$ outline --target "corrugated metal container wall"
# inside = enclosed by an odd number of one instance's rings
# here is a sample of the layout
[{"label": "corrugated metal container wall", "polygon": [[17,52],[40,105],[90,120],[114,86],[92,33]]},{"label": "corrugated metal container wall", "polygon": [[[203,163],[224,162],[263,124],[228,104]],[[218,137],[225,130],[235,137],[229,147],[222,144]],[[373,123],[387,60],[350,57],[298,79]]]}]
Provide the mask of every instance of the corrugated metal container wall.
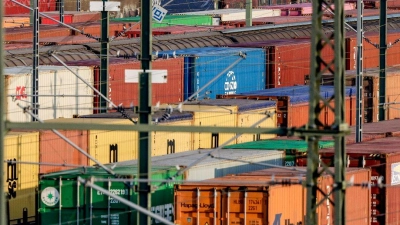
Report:
[{"label": "corrugated metal container wall", "polygon": [[207,10],[214,9],[214,3],[210,1],[211,2],[207,1],[206,2],[202,1],[192,0],[176,0],[172,3],[168,0],[161,0],[161,4],[160,5],[164,6],[168,11],[170,13],[192,12],[195,11],[202,11]]},{"label": "corrugated metal container wall", "polygon": [[[311,41],[307,39],[291,40],[293,39],[282,39],[280,40],[274,40],[261,42],[245,43],[229,45],[231,47],[245,47],[262,48],[266,49],[266,78],[267,76],[266,88],[274,88],[298,85],[305,85],[305,77],[310,74],[309,64],[310,66],[310,49]],[[333,59],[333,50],[330,48],[324,48],[322,52],[322,56],[326,60]]]},{"label": "corrugated metal container wall", "polygon": [[[7,28],[3,38],[7,41],[14,41],[24,39],[28,39],[33,40],[33,36],[32,27],[24,27],[20,28]],[[51,27],[44,25],[40,25],[39,28],[40,32],[39,35],[39,39],[49,37],[65,37],[71,35],[71,33],[70,29],[65,27],[51,26]]]},{"label": "corrugated metal container wall", "polygon": [[[159,57],[164,57],[167,55],[171,57],[185,56],[184,75],[184,100],[188,99],[191,95],[199,91],[193,98],[198,99],[214,98],[219,94],[235,94],[240,92],[244,92],[257,90],[261,90],[265,88],[265,54],[263,49],[249,48],[206,47],[202,48],[183,49],[174,51],[165,51],[159,52]],[[228,68],[227,72],[224,71]]]},{"label": "corrugated metal container wall", "polygon": [[[113,198],[109,198],[103,193],[81,184],[77,181],[78,176],[84,179],[96,178],[95,179],[106,179],[115,178],[103,170],[95,167],[88,167],[49,174],[41,177],[40,183],[39,204],[39,213],[41,220],[38,224],[45,225],[49,224],[72,223],[87,224],[135,224],[137,220],[137,211]],[[173,221],[173,201],[174,197],[173,188],[174,183],[169,183],[158,187],[157,191],[152,192],[151,197],[152,212],[170,221]],[[122,182],[100,181],[96,181],[93,183],[133,203],[137,203],[137,193],[129,186]],[[165,180],[177,174],[177,167],[152,167],[151,180]],[[125,167],[116,167],[112,170],[121,178],[131,178],[137,175],[137,167],[123,166]],[[57,199],[49,199],[45,194],[50,192],[60,198]],[[183,180],[183,175],[175,176],[176,184]],[[151,224],[161,224],[153,219]],[[160,184],[153,181],[152,185],[157,186]],[[138,184],[136,182],[131,185]]]},{"label": "corrugated metal container wall", "polygon": [[[71,11],[64,11],[64,23],[68,24],[73,23],[82,23],[82,22],[86,23],[100,20],[101,16],[101,14],[97,12],[91,12]],[[46,17],[42,16],[41,17],[41,24],[57,24],[56,22]],[[59,12],[47,12],[46,15],[49,16],[54,19],[59,20]]]},{"label": "corrugated metal container wall", "polygon": [[[30,12],[30,10],[25,8],[25,7],[19,5],[10,0],[5,0],[3,4],[4,10],[4,14],[7,15],[22,14],[26,14]],[[43,1],[39,1],[38,4],[39,10],[40,12],[55,11],[56,9],[56,1],[54,0],[45,0]],[[22,0],[18,2],[26,6],[30,6],[30,1],[28,0]]]},{"label": "corrugated metal container wall", "polygon": [[[38,100],[39,107],[38,112],[38,117],[43,120],[53,119],[61,117],[67,118],[71,118],[76,115],[90,114],[93,110],[93,90],[91,89],[66,68],[62,66],[39,66],[39,84],[38,91],[39,95]],[[30,122],[32,117],[28,114],[24,114],[21,108],[16,104],[19,103],[22,107],[31,106],[30,100],[32,93],[32,67],[13,67],[11,68],[6,68],[4,72],[6,80],[6,85],[7,101],[6,118],[11,121],[16,122]],[[83,79],[93,86],[93,70],[88,67],[71,67],[70,69],[74,71]]]},{"label": "corrugated metal container wall", "polygon": [[[166,15],[161,23],[154,21],[153,20],[152,26],[153,24],[152,28],[156,28],[173,26],[178,25],[200,26],[220,25],[218,24],[213,24],[213,20],[212,16],[208,15],[173,15],[167,14],[169,15]],[[112,21],[126,23],[132,22],[132,23],[137,23],[137,25],[135,24],[135,29],[140,29],[141,27],[140,21],[141,17],[139,16],[135,16],[137,17],[132,17],[118,18],[112,19]]]},{"label": "corrugated metal container wall", "polygon": [[390,120],[391,119],[396,119],[400,118],[400,110],[396,106],[395,102],[396,103],[399,97],[400,93],[400,88],[399,90],[400,84],[400,70],[399,72],[400,67],[396,67],[395,69],[394,67],[394,71],[387,72],[386,79],[386,94],[387,100],[385,101],[389,104],[386,109],[386,118]]},{"label": "corrugated metal container wall", "polygon": [[[363,40],[364,55],[363,66],[365,68],[375,68],[379,67],[379,48],[377,48],[371,44],[370,44],[365,40]],[[346,70],[352,70],[356,69],[356,61],[357,39],[355,36],[346,38],[346,53],[348,53],[346,57]],[[386,66],[392,66],[400,64],[400,45],[392,45],[392,47],[387,49],[387,59]],[[399,36],[400,31],[395,30],[387,33],[387,43],[393,43]],[[379,44],[379,33],[373,33],[365,36],[374,44]]]},{"label": "corrugated metal container wall", "polygon": [[[301,209],[303,205],[303,193],[301,185],[279,186],[273,186],[250,184],[248,182],[261,180],[255,180],[254,177],[236,177],[237,184],[224,184],[224,179],[218,179],[209,180],[212,184],[197,183],[175,186],[175,206],[176,224],[189,224],[185,221],[196,221],[196,224],[216,224],[220,220],[225,221],[229,224],[257,224],[261,225],[276,224],[284,224],[288,222],[303,222],[304,215]],[[234,177],[228,181],[234,181]]]},{"label": "corrugated metal container wall", "polygon": [[[9,207],[7,209],[8,219],[14,222],[18,219],[22,222],[23,214],[23,209],[26,208],[30,221],[35,215],[36,210],[35,205],[35,195],[38,184],[39,162],[39,132],[10,132],[5,136],[4,143],[4,160],[10,160],[11,162],[3,163],[4,171],[8,171],[4,178],[6,179],[3,184],[8,185],[8,192],[6,193],[8,197],[7,203]],[[14,163],[10,163],[14,160],[22,162],[30,162],[34,164]]]},{"label": "corrugated metal container wall", "polygon": [[[180,13],[180,15],[210,15],[214,17],[215,18],[219,18],[221,22],[222,21],[228,21],[241,20],[246,19],[246,9],[239,9],[228,8],[224,9],[210,10],[205,11],[189,12]],[[268,17],[279,16],[281,15],[281,10],[279,9],[253,9],[252,12],[252,18]]]},{"label": "corrugated metal container wall", "polygon": [[[159,70],[166,70],[167,74],[167,83],[156,83],[152,84],[152,103],[154,106],[157,102],[164,103],[172,103],[181,102],[183,99],[183,58],[171,58],[167,59],[159,59],[152,61],[152,69]],[[121,104],[128,108],[131,104],[138,105],[138,83],[126,82],[126,69],[140,69],[140,61],[127,59],[110,59],[109,64],[109,98],[117,105]],[[87,60],[83,61],[76,61],[66,62],[66,64],[73,66],[89,66],[94,68],[94,74],[95,86],[98,90],[98,86],[100,77],[100,64],[99,60]],[[95,97],[95,105],[97,105],[99,98]]]},{"label": "corrugated metal container wall", "polygon": [[[270,151],[260,150],[238,149],[233,150],[227,149],[220,149],[214,152],[212,148],[203,150],[189,151],[166,155],[153,157],[151,162],[153,166],[179,166],[184,169],[190,166],[185,173],[185,179],[191,181],[198,181],[226,176],[231,174],[235,174],[249,172],[257,170],[269,168],[269,166],[256,164],[257,163],[265,163],[270,165],[283,166],[285,154],[283,151]],[[117,163],[117,166],[137,165],[137,160],[131,160]],[[192,163],[201,159],[203,159],[193,166]],[[210,157],[211,153],[214,157]]]},{"label": "corrugated metal container wall", "polygon": [[386,190],[386,197],[387,200],[386,205],[386,224],[399,224],[400,218],[400,192],[399,188],[400,180],[400,154],[397,153],[393,154],[388,154],[386,160],[386,184],[390,186]]},{"label": "corrugated metal container wall", "polygon": [[[40,165],[40,174],[42,174],[64,170],[70,169],[70,167],[62,166],[60,165],[64,164],[68,164],[78,166],[88,166],[88,160],[86,156],[85,156],[76,149],[70,145],[65,141],[51,131],[40,131],[40,163],[50,163],[59,164],[58,166]],[[79,147],[87,152],[88,142],[88,130],[57,130],[62,134]],[[61,123],[61,119],[56,121]]]},{"label": "corrugated metal container wall", "polygon": [[[160,131],[156,132],[151,133],[152,138],[152,142],[151,146],[152,150],[152,156],[156,156],[169,154],[187,151],[194,149],[193,144],[193,134],[188,132],[163,132]],[[192,126],[194,120],[184,120],[178,121],[172,123],[164,124],[162,125],[181,126]]]}]

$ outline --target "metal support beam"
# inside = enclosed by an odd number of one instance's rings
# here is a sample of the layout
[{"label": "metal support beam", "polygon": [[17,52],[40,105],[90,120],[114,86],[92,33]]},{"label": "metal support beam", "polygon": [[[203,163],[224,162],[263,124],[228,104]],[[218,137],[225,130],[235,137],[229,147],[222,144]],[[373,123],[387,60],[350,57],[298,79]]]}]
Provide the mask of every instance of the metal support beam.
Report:
[{"label": "metal support beam", "polygon": [[[0,85],[1,89],[0,96],[0,163],[4,162],[5,150],[4,140],[6,133],[5,119],[6,113],[6,106],[5,102],[6,98],[5,82],[4,75],[3,71],[4,67],[0,65]],[[6,224],[6,205],[5,184],[5,173],[3,163],[0,167],[0,224]],[[0,60],[3,61],[4,57],[3,52],[3,48],[4,42],[2,41],[0,43]],[[0,7],[0,20],[3,24],[4,7]],[[0,40],[4,40],[4,29],[0,27]]]},{"label": "metal support beam", "polygon": [[[345,187],[344,183],[345,179],[344,175],[345,149],[344,135],[348,132],[348,126],[344,123],[345,115],[345,81],[344,70],[345,66],[344,17],[344,1],[335,1],[333,11],[331,4],[323,0],[313,1],[312,35],[311,60],[310,67],[311,71],[310,94],[310,105],[308,129],[315,130],[321,130],[320,134],[307,134],[309,145],[307,160],[307,176],[306,180],[307,194],[307,205],[306,224],[311,225],[318,224],[317,212],[317,208],[322,202],[317,200],[317,193],[320,192],[322,199],[330,201],[329,197],[332,193],[326,193],[318,188],[318,179],[323,174],[327,174],[333,176],[336,184],[333,190],[334,198],[334,223],[337,225],[343,225],[345,222],[345,213],[344,199]],[[339,133],[335,137],[335,170],[333,174],[324,163],[319,161],[318,143],[320,138],[326,130]],[[333,99],[325,99],[324,93],[320,93],[320,85],[322,74],[330,72],[334,76],[335,94]],[[334,35],[326,36],[323,32],[322,26],[323,6],[334,12],[334,27],[335,31]],[[321,110],[327,108],[335,113],[335,120],[334,124],[327,124],[323,121],[318,120]],[[335,53],[334,59],[329,61],[323,59],[321,53],[324,48],[331,48]],[[331,106],[333,102],[335,107]]]},{"label": "metal support beam", "polygon": [[[151,13],[152,5],[152,1],[141,0],[142,11],[141,20],[141,54],[140,58],[141,62],[141,67],[143,71],[139,76],[139,105],[138,109],[139,117],[139,125],[147,125],[151,123],[151,106],[152,102],[151,93],[151,73],[146,72],[151,69],[152,53],[152,18]],[[138,156],[138,179],[151,179],[151,151],[150,132],[139,132],[138,137],[139,135],[138,147],[139,151]],[[150,210],[151,204],[151,183],[147,182],[140,182],[137,187],[138,195],[138,205],[145,209]],[[151,225],[151,218],[144,214],[138,212],[138,219],[137,224],[146,225],[144,224]]]},{"label": "metal support beam", "polygon": [[81,11],[81,0],[77,0],[76,3],[76,7],[78,12]]},{"label": "metal support beam", "polygon": [[[33,58],[32,85],[32,112],[34,115],[38,115],[38,110],[39,104],[38,100],[39,100],[38,96],[39,94],[38,89],[39,87],[38,76],[39,70],[38,72],[39,60],[39,11],[38,0],[34,0],[33,3],[33,12],[34,17],[33,24]],[[32,117],[32,121],[37,121],[35,117]]]},{"label": "metal support beam", "polygon": [[248,27],[252,26],[252,0],[246,0],[246,27]]},{"label": "metal support beam", "polygon": [[379,121],[385,120],[387,118],[386,113],[386,104],[385,106],[386,100],[386,64],[387,42],[387,0],[380,0],[380,21],[379,25],[380,29],[379,60],[379,70],[380,68],[379,77]]},{"label": "metal support beam", "polygon": [[[109,50],[109,13],[105,8],[105,2],[107,2],[107,0],[103,0],[103,10],[101,13],[101,40],[100,63],[100,78],[99,89],[102,95],[107,96],[108,96],[108,74],[109,56],[108,58]],[[105,108],[107,108],[107,102],[105,99],[101,98],[99,100],[99,108],[101,108],[100,113],[104,113],[106,112]]]},{"label": "metal support beam", "polygon": [[362,134],[363,112],[364,112],[362,103],[363,101],[363,43],[362,45],[363,37],[363,0],[357,0],[357,12],[358,10],[357,19],[357,47],[358,45],[357,52],[357,68],[356,85],[357,89],[356,94],[356,141],[357,143],[362,141]]},{"label": "metal support beam", "polygon": [[59,18],[61,23],[64,23],[64,0],[59,0]]}]

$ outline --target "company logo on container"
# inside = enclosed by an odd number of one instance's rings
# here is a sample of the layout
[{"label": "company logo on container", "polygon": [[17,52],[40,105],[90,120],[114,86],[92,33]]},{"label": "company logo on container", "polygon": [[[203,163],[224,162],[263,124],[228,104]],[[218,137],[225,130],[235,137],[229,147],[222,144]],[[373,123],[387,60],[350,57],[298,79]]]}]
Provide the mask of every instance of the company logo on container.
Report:
[{"label": "company logo on container", "polygon": [[44,189],[41,194],[41,199],[44,204],[48,206],[54,206],[58,203],[59,199],[60,198],[59,193],[57,189],[53,187],[48,187]]},{"label": "company logo on container", "polygon": [[396,185],[400,184],[400,163],[395,163],[391,164],[391,185]]},{"label": "company logo on container", "polygon": [[225,94],[236,94],[237,86],[236,75],[235,77],[234,71],[229,71],[226,76],[225,82],[224,84],[224,88]]}]

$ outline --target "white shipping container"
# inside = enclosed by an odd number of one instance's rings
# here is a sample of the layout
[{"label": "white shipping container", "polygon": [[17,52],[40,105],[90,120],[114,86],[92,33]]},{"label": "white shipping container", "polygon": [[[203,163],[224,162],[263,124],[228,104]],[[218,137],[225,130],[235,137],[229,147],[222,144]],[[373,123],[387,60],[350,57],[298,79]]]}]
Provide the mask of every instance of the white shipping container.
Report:
[{"label": "white shipping container", "polygon": [[[93,113],[93,90],[71,72],[63,66],[39,66],[38,69],[38,117],[42,120],[61,118],[71,118],[75,115],[85,115]],[[4,69],[6,94],[6,119],[13,122],[28,122],[32,121],[31,116],[18,107],[17,103],[24,107],[32,106],[32,76],[33,72],[32,67],[13,67]],[[93,86],[93,68],[80,66],[71,66],[70,68],[87,82]]]},{"label": "white shipping container", "polygon": [[[168,155],[151,157],[151,166],[178,166],[181,168],[186,168],[191,166],[185,173],[185,180],[193,181],[197,181],[225,176],[231,174],[235,174],[254,171],[272,167],[273,166],[259,165],[253,163],[267,163],[272,165],[283,166],[285,154],[284,151],[247,150],[237,149],[222,149],[215,151],[212,153],[215,157],[208,156],[213,150],[208,149],[206,150],[196,150],[171,154]],[[131,165],[137,165],[137,160],[130,160],[132,161],[127,161],[116,163],[116,166]],[[194,165],[191,165],[206,155],[207,157]],[[216,158],[221,157],[222,159]]]},{"label": "white shipping container", "polygon": [[[178,13],[174,15],[207,15],[212,16],[215,18],[220,18],[221,22],[228,21],[242,20],[246,19],[246,9],[217,9],[219,10],[214,10],[198,11],[194,12]],[[253,9],[252,12],[252,19],[266,17],[280,16],[281,14],[281,10],[279,9]]]}]

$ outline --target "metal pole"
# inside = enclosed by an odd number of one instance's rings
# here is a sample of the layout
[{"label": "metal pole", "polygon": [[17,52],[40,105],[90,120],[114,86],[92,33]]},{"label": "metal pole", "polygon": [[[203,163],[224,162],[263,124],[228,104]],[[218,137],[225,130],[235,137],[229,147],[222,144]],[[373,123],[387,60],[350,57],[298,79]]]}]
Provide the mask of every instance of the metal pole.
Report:
[{"label": "metal pole", "polygon": [[[33,3],[33,13],[34,17],[33,24],[33,33],[34,31],[33,40],[33,60],[32,87],[32,112],[34,115],[38,115],[38,110],[39,104],[38,99],[38,92],[39,84],[38,79],[39,53],[39,13],[38,0],[34,0]],[[34,116],[33,118],[32,116],[32,121],[37,121]]]},{"label": "metal pole", "polygon": [[[335,122],[332,128],[340,131],[346,128],[345,119],[345,95],[345,32],[344,1],[335,1],[334,5],[335,9],[334,28],[334,47],[335,57],[334,55],[335,63],[334,72],[335,78],[334,82],[335,94]],[[335,225],[346,225],[345,208],[345,191],[346,187],[345,182],[346,178],[345,173],[346,167],[346,163],[345,139],[344,135],[335,136],[335,154],[334,158],[335,172],[334,178],[336,186],[333,190],[335,212],[334,219]]]},{"label": "metal pole", "polygon": [[[6,110],[5,103],[5,99],[6,93],[5,88],[5,78],[3,72],[3,66],[0,66],[0,85],[1,89],[0,96],[0,163],[4,162],[4,151],[5,153],[4,139],[6,134],[5,121]],[[0,167],[0,224],[6,224],[6,207],[5,182],[5,173],[3,163]],[[4,59],[3,50],[3,41],[0,41],[0,60],[2,63]],[[5,7],[0,7],[0,19],[2,25],[3,23],[4,15],[3,11]],[[0,40],[4,40],[4,30],[1,26],[0,31]]]},{"label": "metal pole", "polygon": [[386,41],[387,35],[387,11],[386,13],[387,7],[387,0],[380,0],[380,23],[379,21],[380,29],[380,42],[379,47],[380,45],[379,56],[379,70],[380,68],[379,77],[379,121],[382,121],[386,119],[385,110],[386,112],[386,104],[385,106],[386,100],[386,61],[387,43],[387,39]]},{"label": "metal pole", "polygon": [[218,1],[220,0],[214,0],[214,9],[217,10],[218,8]]},{"label": "metal pole", "polygon": [[81,0],[77,0],[76,4],[77,3],[76,7],[77,5],[77,10],[78,12],[81,11]]},{"label": "metal pole", "polygon": [[357,18],[357,44],[358,48],[357,51],[357,68],[356,85],[357,89],[356,94],[356,141],[357,143],[362,141],[362,137],[363,109],[363,103],[362,105],[363,99],[363,46],[362,42],[363,32],[363,0],[357,0],[357,9],[358,13]]},{"label": "metal pole", "polygon": [[[109,50],[109,14],[107,10],[106,12],[105,6],[105,2],[106,4],[107,0],[103,0],[103,10],[101,13],[101,40],[100,63],[100,80],[99,87],[100,91],[104,96],[108,96],[108,72],[109,56],[108,58]],[[99,98],[99,108],[102,108],[99,113],[104,113],[106,112],[107,104],[107,100],[106,102],[103,98]]]},{"label": "metal pole", "polygon": [[246,27],[248,27],[252,26],[252,0],[246,0]]},{"label": "metal pole", "polygon": [[59,18],[61,23],[64,23],[64,0],[59,0]]},{"label": "metal pole", "polygon": [[[139,76],[139,103],[138,108],[139,120],[139,124],[150,124],[151,120],[151,74],[146,71],[151,69],[152,53],[152,18],[151,13],[152,3],[151,1],[141,0],[142,11],[141,20],[141,58],[140,56],[141,63],[141,67],[143,71]],[[150,179],[151,175],[151,151],[150,132],[138,132],[139,139],[138,146],[139,151],[138,154],[138,178],[143,179]],[[146,182],[142,182],[137,185],[138,197],[138,205],[145,209],[150,210],[151,204],[151,183]],[[148,215],[138,212],[138,224],[142,225],[151,224],[151,219]]]}]

